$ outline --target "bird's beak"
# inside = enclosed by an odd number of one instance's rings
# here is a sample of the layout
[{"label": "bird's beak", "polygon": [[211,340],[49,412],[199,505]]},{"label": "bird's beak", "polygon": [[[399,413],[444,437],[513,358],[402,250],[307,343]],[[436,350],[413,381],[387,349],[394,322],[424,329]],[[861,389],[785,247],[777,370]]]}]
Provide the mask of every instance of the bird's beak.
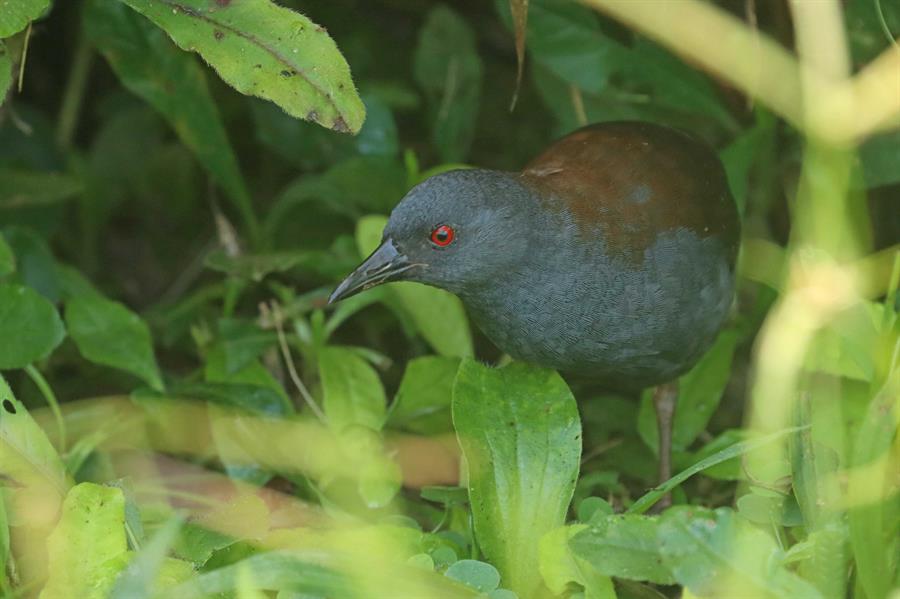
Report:
[{"label": "bird's beak", "polygon": [[388,238],[349,275],[336,288],[329,298],[328,303],[332,304],[352,296],[360,292],[389,281],[397,280],[405,272],[418,265],[410,262],[408,258],[397,250],[392,239]]}]

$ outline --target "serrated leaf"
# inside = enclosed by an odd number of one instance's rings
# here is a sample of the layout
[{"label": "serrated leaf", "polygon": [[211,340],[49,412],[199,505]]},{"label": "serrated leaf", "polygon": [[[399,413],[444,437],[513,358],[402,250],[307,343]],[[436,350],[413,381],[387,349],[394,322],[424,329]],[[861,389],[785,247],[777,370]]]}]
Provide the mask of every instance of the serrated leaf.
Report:
[{"label": "serrated leaf", "polygon": [[501,572],[505,585],[524,597],[531,597],[540,584],[538,561],[538,542],[545,533],[562,525],[575,487],[581,452],[581,429],[575,400],[565,383],[555,371],[514,363],[500,369],[490,368],[468,358],[461,365],[453,390],[453,420],[469,472],[469,495],[477,540],[485,555]]},{"label": "serrated leaf", "polygon": [[217,72],[224,81],[241,93],[271,100],[292,116],[312,121],[339,132],[359,132],[365,117],[365,108],[355,89],[348,64],[325,29],[299,13],[265,0],[244,0],[240,2],[200,0],[121,0],[163,28],[181,49],[199,53]]},{"label": "serrated leaf", "polygon": [[0,4],[0,38],[7,38],[25,29],[30,22],[40,17],[50,7],[50,0],[3,0]]},{"label": "serrated leaf", "polygon": [[105,599],[120,572],[125,568],[129,557],[125,533],[125,501],[121,489],[82,482],[71,489],[65,499],[61,518],[47,542],[50,579],[40,595],[41,599],[77,597],[85,599]]},{"label": "serrated leaf", "polygon": [[[218,109],[210,94],[203,70],[192,58],[176,49],[161,31],[122,4],[105,0],[91,0],[85,4],[84,27],[89,39],[105,57],[126,88],[145,100],[163,115],[184,143],[195,155],[240,211],[249,228],[255,227],[251,199],[220,117]],[[152,3],[156,10],[173,10],[161,1]]]},{"label": "serrated leaf", "polygon": [[0,370],[6,370],[23,368],[32,362],[45,358],[59,345],[65,336],[65,330],[56,308],[46,299],[31,288],[13,284],[0,284],[0,340],[4,340],[0,345]]},{"label": "serrated leaf", "polygon": [[157,390],[161,390],[163,385],[154,354],[149,328],[139,316],[121,304],[98,296],[77,296],[67,302],[65,312],[66,321],[72,338],[84,358],[93,362],[132,373]]}]

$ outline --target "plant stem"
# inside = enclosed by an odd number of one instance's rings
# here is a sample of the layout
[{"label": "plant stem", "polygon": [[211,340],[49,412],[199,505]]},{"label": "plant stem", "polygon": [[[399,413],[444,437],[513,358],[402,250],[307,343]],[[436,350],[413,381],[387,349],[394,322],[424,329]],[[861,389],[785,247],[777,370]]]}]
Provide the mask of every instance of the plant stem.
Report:
[{"label": "plant stem", "polygon": [[59,453],[64,454],[66,450],[67,440],[66,427],[58,401],[51,387],[41,373],[31,364],[25,367],[25,371],[41,392],[48,404],[56,419],[59,436]]},{"label": "plant stem", "polygon": [[92,49],[82,34],[78,42],[70,69],[70,73],[65,89],[59,114],[56,135],[56,141],[59,148],[65,151],[71,147],[78,120],[82,106],[93,57]]}]

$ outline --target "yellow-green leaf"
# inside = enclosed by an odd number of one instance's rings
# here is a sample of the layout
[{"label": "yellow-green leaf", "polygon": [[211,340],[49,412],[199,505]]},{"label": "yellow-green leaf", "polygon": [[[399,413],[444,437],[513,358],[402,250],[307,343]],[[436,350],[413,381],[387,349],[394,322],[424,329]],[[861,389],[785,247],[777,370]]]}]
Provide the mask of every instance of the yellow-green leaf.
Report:
[{"label": "yellow-green leaf", "polygon": [[217,72],[222,79],[241,93],[271,100],[292,116],[313,121],[340,132],[358,132],[365,117],[365,108],[355,89],[348,64],[324,28],[298,13],[265,0],[121,0],[163,28],[181,49],[199,53]]}]

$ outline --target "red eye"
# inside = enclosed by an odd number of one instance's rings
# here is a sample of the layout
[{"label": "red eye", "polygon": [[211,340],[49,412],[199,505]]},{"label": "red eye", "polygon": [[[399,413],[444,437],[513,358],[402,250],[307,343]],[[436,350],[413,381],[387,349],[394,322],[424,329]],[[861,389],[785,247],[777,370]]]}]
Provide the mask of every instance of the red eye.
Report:
[{"label": "red eye", "polygon": [[432,231],[430,239],[433,244],[440,247],[447,247],[454,239],[455,234],[453,229],[447,225],[440,225]]}]

